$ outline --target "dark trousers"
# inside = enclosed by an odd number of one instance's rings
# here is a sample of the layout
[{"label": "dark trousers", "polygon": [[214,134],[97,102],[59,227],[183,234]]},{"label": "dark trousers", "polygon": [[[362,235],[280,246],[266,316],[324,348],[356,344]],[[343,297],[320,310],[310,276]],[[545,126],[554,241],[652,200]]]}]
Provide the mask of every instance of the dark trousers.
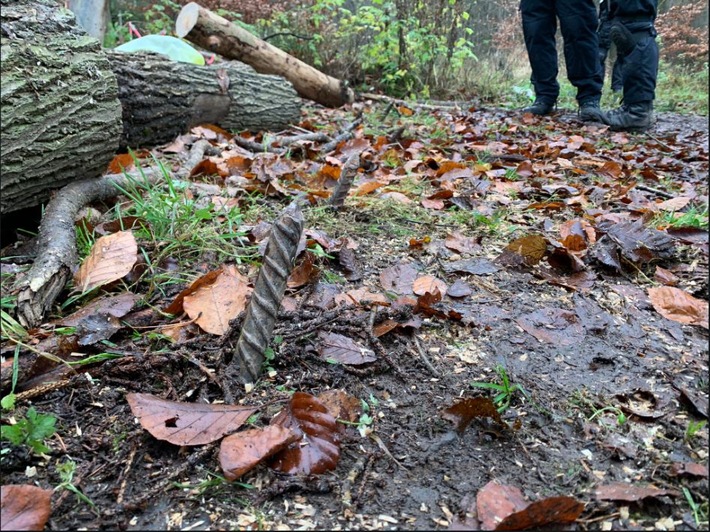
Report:
[{"label": "dark trousers", "polygon": [[631,105],[641,103],[651,103],[655,98],[655,90],[658,72],[659,52],[655,38],[657,34],[653,24],[657,10],[657,0],[610,0],[609,9],[609,16],[612,24],[622,24],[633,37],[633,48],[621,51],[624,64],[622,72],[624,92],[623,100],[625,104]]},{"label": "dark trousers", "polygon": [[521,0],[520,7],[525,42],[532,71],[531,81],[534,87],[537,99],[554,104],[559,94],[557,50],[555,38],[558,18],[564,44],[564,53],[568,79],[577,90],[577,98],[579,102],[600,99],[603,81],[598,55],[598,43],[597,30],[598,22],[597,9],[593,0]]}]

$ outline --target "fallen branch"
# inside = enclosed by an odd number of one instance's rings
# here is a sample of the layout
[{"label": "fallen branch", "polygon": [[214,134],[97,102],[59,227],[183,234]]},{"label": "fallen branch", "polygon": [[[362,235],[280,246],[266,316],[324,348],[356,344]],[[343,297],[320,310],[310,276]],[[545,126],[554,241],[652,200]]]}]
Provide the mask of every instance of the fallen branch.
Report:
[{"label": "fallen branch", "polygon": [[329,142],[321,147],[320,151],[322,154],[326,154],[336,149],[339,144],[349,139],[353,136],[353,132],[362,122],[362,116],[358,116],[354,121],[347,125],[343,129],[341,133],[336,136]]}]

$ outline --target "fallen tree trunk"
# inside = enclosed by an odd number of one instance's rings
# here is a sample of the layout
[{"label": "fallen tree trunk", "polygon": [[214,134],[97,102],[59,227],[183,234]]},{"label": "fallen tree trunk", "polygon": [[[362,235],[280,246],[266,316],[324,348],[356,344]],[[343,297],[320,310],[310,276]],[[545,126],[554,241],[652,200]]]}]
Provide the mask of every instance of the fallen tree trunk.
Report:
[{"label": "fallen tree trunk", "polygon": [[278,130],[300,120],[300,100],[292,86],[280,77],[256,74],[249,66],[231,62],[208,67],[175,62],[156,54],[129,54],[102,50],[98,42],[78,27],[71,11],[59,8],[55,0],[0,0],[1,12],[2,80],[0,143],[2,157],[0,164],[0,215],[38,205],[49,199],[51,192],[79,179],[96,178],[104,172],[118,149],[156,146],[170,141],[196,124],[213,123],[228,129]]},{"label": "fallen tree trunk", "polygon": [[2,49],[0,115],[1,178],[0,214],[36,205],[48,199],[51,190],[59,188],[78,178],[101,175],[117,151],[121,130],[121,110],[116,79],[98,42],[76,26],[72,12],[59,8],[53,0],[17,1],[2,0],[0,45]]},{"label": "fallen tree trunk", "polygon": [[241,61],[251,66],[259,73],[280,75],[290,81],[301,96],[329,107],[338,107],[354,100],[354,92],[341,81],[326,75],[210,11],[193,2],[184,6],[178,16],[176,23],[176,34],[206,49],[217,53],[225,57]]},{"label": "fallen tree trunk", "polygon": [[118,80],[119,96],[123,110],[123,132],[120,143],[121,149],[151,146],[169,142],[195,125],[206,123],[215,124],[229,130],[279,130],[300,120],[300,100],[292,86],[281,77],[257,74],[250,66],[235,62],[227,62],[207,67],[172,61],[158,54],[129,54],[112,51],[106,51],[112,69]]}]

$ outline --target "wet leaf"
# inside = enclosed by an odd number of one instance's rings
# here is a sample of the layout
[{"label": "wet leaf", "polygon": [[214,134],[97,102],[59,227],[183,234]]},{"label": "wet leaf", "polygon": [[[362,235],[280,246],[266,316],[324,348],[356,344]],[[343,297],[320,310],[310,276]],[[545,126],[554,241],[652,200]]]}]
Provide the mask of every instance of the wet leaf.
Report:
[{"label": "wet leaf", "polygon": [[320,356],[327,360],[331,359],[343,364],[350,365],[360,365],[372,362],[377,359],[375,353],[371,350],[362,346],[350,338],[336,333],[329,333],[319,332],[317,350]]},{"label": "wet leaf", "polygon": [[438,291],[443,298],[447,291],[447,284],[435,277],[430,275],[426,275],[417,278],[413,283],[412,288],[415,295],[423,295],[427,293],[433,294]]},{"label": "wet leaf", "polygon": [[472,288],[465,282],[458,278],[451,287],[450,286],[447,293],[449,297],[460,298],[465,297],[472,294],[473,292]]},{"label": "wet leaf", "polygon": [[645,227],[641,221],[623,221],[619,223],[602,225],[608,236],[618,247],[620,253],[627,259],[635,263],[647,263],[654,259],[671,257],[674,252],[674,246],[673,239],[666,233],[650,228]]},{"label": "wet leaf", "polygon": [[477,259],[469,259],[451,262],[444,265],[444,270],[448,272],[456,272],[467,273],[475,275],[490,275],[500,270],[499,266],[487,259],[483,258]]},{"label": "wet leaf", "polygon": [[139,296],[130,292],[126,292],[118,295],[98,298],[60,321],[60,324],[64,326],[75,326],[88,316],[98,314],[120,318],[129,313],[139,298]]},{"label": "wet leaf", "polygon": [[2,530],[28,531],[32,530],[43,531],[51,512],[51,498],[53,491],[44,489],[31,485],[2,485],[0,489],[0,523],[2,523]]},{"label": "wet leaf", "polygon": [[597,500],[612,500],[619,501],[636,502],[649,497],[672,496],[677,497],[681,494],[675,490],[658,488],[651,485],[643,486],[621,482],[617,482],[600,486],[595,489],[594,495]]},{"label": "wet leaf", "polygon": [[709,474],[707,465],[705,465],[693,462],[675,462],[671,465],[670,472],[671,476],[686,476],[707,478]]},{"label": "wet leaf", "polygon": [[514,321],[522,328],[541,342],[553,344],[560,346],[568,346],[577,344],[582,341],[585,335],[583,327],[574,311],[550,307],[546,307],[521,316]]},{"label": "wet leaf", "polygon": [[678,284],[679,278],[670,271],[657,265],[654,275],[654,279],[661,284],[668,286],[674,286]]},{"label": "wet leaf", "polygon": [[323,404],[310,394],[299,392],[295,392],[287,408],[274,418],[271,424],[285,427],[292,430],[300,435],[300,441],[291,444],[272,459],[270,466],[284,473],[291,474],[320,474],[335,468],[339,460],[340,452],[339,446],[340,442],[339,429],[335,419]]},{"label": "wet leaf", "polygon": [[220,336],[229,330],[229,321],[235,318],[246,308],[247,298],[251,293],[252,289],[248,286],[247,282],[239,273],[233,265],[223,267],[221,273],[212,283],[201,286],[191,294],[185,296],[183,300],[183,307],[187,315],[192,319],[206,332]]},{"label": "wet leaf", "polygon": [[529,266],[535,266],[543,257],[547,248],[547,242],[545,238],[539,235],[530,235],[513,240],[510,242],[496,260],[501,264],[512,267]]},{"label": "wet leaf", "polygon": [[142,427],[159,440],[164,440],[176,445],[187,446],[203,445],[215,441],[236,430],[258,409],[253,407],[218,404],[186,403],[165,400],[150,394],[138,393],[130,393],[126,397],[132,412],[138,419]]},{"label": "wet leaf", "polygon": [[661,287],[652,287],[648,289],[648,296],[655,310],[660,314],[668,319],[681,323],[701,326],[707,329],[708,327],[709,305],[707,301],[696,298],[684,291],[678,288],[667,286]]},{"label": "wet leaf", "polygon": [[496,526],[494,530],[519,530],[538,529],[552,525],[561,525],[575,522],[584,510],[584,504],[571,497],[563,496],[557,496],[533,502],[523,509],[507,516]]},{"label": "wet leaf", "polygon": [[228,481],[233,481],[239,478],[269,457],[279,452],[292,443],[300,439],[300,435],[287,428],[276,425],[271,425],[264,428],[251,429],[233,434],[223,439],[220,445],[220,450],[219,454],[220,466],[224,473],[225,477]]},{"label": "wet leaf", "polygon": [[502,485],[494,480],[489,482],[482,488],[478,492],[476,498],[477,515],[483,530],[495,530],[496,526],[507,516],[524,509],[528,504],[519,488],[511,486]]},{"label": "wet leaf", "polygon": [[462,433],[470,424],[476,418],[489,418],[501,425],[506,425],[492,400],[486,397],[475,397],[471,398],[466,398],[445,409],[442,413],[442,417],[456,424],[456,428],[457,432]]},{"label": "wet leaf", "polygon": [[418,271],[410,264],[406,263],[400,263],[385,269],[380,272],[380,283],[384,290],[394,292],[398,294],[413,294],[412,287],[414,281],[419,275]]},{"label": "wet leaf", "polygon": [[361,267],[354,250],[344,247],[338,252],[338,259],[339,265],[344,269],[344,277],[349,281],[356,281],[362,279],[363,276]]},{"label": "wet leaf", "polygon": [[121,231],[97,239],[89,254],[82,264],[75,278],[75,282],[83,293],[120,279],[130,273],[138,258],[138,249],[134,235],[129,231]]}]

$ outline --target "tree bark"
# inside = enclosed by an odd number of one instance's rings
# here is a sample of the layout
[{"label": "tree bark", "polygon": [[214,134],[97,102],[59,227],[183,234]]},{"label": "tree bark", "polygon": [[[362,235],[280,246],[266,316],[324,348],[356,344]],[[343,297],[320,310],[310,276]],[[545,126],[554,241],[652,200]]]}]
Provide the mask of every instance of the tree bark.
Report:
[{"label": "tree bark", "polygon": [[129,54],[107,50],[106,55],[118,80],[119,96],[123,110],[123,132],[120,143],[121,149],[151,146],[169,142],[195,125],[206,123],[216,124],[228,130],[278,130],[300,120],[300,100],[292,86],[281,77],[261,75],[246,65],[235,62],[227,62],[212,66],[201,66],[172,61],[158,54]]},{"label": "tree bark", "polygon": [[341,81],[331,77],[306,64],[221,17],[191,1],[183,7],[176,21],[176,34],[204,48],[228,58],[239,60],[250,65],[258,72],[264,74],[277,74],[289,80],[301,96],[329,107],[338,107],[354,100],[353,92]]},{"label": "tree bark", "polygon": [[76,24],[72,13],[51,0],[1,0],[0,35],[2,90],[0,101],[0,145],[2,149],[0,168],[0,214],[36,205],[48,199],[51,191],[78,179],[97,176],[104,171],[117,150],[121,131],[121,110],[116,79],[98,41],[87,35]]}]

